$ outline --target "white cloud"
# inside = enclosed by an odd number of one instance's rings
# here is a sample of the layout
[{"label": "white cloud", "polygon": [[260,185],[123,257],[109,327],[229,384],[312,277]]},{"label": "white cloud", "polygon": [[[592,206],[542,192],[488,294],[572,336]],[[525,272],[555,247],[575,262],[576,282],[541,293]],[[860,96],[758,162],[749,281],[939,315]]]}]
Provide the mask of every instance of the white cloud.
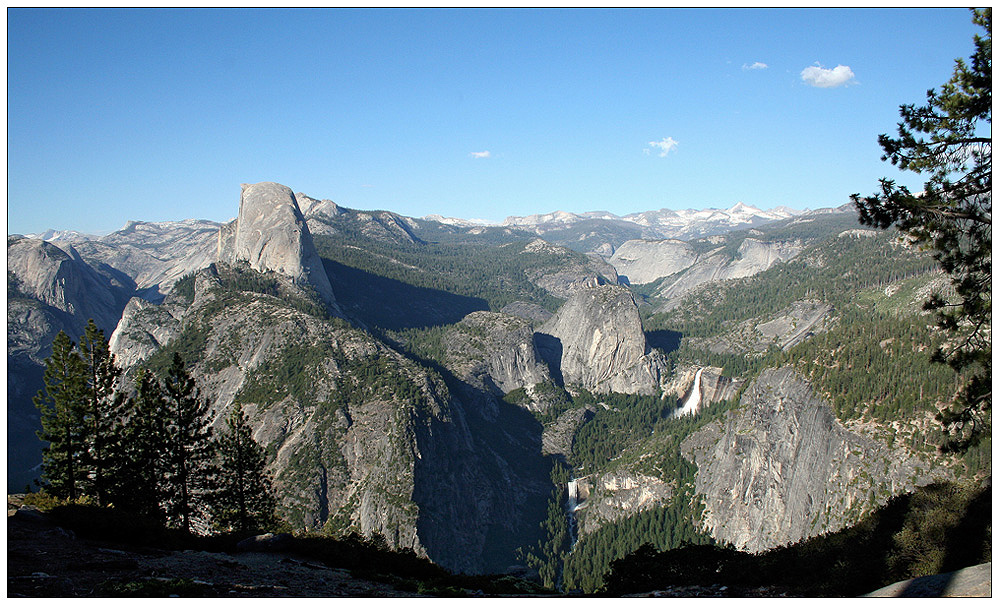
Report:
[{"label": "white cloud", "polygon": [[845,85],[851,82],[855,76],[849,66],[839,65],[832,69],[825,69],[817,63],[815,66],[810,66],[802,70],[801,75],[802,80],[811,86],[822,88],[830,88]]},{"label": "white cloud", "polygon": [[648,155],[651,150],[658,150],[658,157],[666,157],[668,153],[679,145],[678,142],[671,137],[667,137],[658,142],[652,141],[648,143],[648,148],[644,149],[644,153]]},{"label": "white cloud", "polygon": [[491,158],[491,152],[487,150],[480,152],[471,152],[470,155],[473,158],[480,159]]},{"label": "white cloud", "polygon": [[742,67],[743,70],[760,70],[767,69],[768,65],[762,62],[757,61],[752,64],[744,64]]}]

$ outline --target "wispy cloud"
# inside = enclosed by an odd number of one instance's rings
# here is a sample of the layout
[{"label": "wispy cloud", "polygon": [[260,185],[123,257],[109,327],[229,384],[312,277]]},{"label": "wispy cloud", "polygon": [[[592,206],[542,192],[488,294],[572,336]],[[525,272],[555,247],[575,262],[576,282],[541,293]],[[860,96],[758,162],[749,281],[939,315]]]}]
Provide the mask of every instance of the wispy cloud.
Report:
[{"label": "wispy cloud", "polygon": [[742,67],[743,70],[760,70],[767,69],[768,65],[762,62],[757,61],[751,64],[744,64]]},{"label": "wispy cloud", "polygon": [[834,68],[830,69],[823,68],[818,62],[815,66],[810,66],[802,70],[801,75],[802,80],[811,86],[822,88],[831,88],[845,85],[853,81],[855,76],[850,67],[843,65],[838,65]]},{"label": "wispy cloud", "polygon": [[652,141],[648,143],[648,147],[643,151],[647,156],[652,151],[656,151],[659,157],[666,157],[668,153],[677,147],[679,143],[671,137],[661,139],[661,141]]},{"label": "wispy cloud", "polygon": [[473,158],[480,159],[491,158],[491,152],[487,150],[480,152],[471,152],[470,155]]}]

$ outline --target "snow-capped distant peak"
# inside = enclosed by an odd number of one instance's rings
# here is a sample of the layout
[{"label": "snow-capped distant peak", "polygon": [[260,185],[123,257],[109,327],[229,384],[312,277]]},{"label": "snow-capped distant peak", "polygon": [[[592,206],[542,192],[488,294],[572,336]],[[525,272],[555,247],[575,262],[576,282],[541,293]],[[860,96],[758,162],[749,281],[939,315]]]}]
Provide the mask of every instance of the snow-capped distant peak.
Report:
[{"label": "snow-capped distant peak", "polygon": [[422,218],[425,220],[461,227],[487,226],[491,225],[495,225],[495,223],[484,219],[467,219],[447,217],[437,214],[431,214]]},{"label": "snow-capped distant peak", "polygon": [[555,211],[550,213],[530,215],[525,217],[513,216],[508,217],[503,223],[503,225],[537,225],[547,223],[572,223],[581,220],[581,216],[564,211]]},{"label": "snow-capped distant peak", "polygon": [[80,232],[73,230],[57,230],[49,229],[45,231],[37,234],[26,234],[25,238],[39,239],[51,242],[58,241],[63,242],[87,240],[97,240],[99,236]]}]

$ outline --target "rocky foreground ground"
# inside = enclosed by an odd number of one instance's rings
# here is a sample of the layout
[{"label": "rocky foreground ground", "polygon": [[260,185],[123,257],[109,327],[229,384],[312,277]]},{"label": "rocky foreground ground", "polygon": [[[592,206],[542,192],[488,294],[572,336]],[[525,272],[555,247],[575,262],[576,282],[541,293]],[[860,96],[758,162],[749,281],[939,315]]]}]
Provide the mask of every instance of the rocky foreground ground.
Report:
[{"label": "rocky foreground ground", "polygon": [[[286,553],[247,551],[228,553],[186,550],[180,551],[127,545],[77,537],[74,532],[56,525],[46,514],[8,498],[7,543],[8,597],[102,597],[115,596],[158,597],[418,597],[422,593],[402,591],[388,584],[356,577],[348,570],[329,567],[318,561]],[[868,594],[873,597],[991,597],[991,562],[952,573],[904,581]],[[764,587],[752,589],[711,586],[668,587],[630,597],[786,597],[790,595],[779,588]]]},{"label": "rocky foreground ground", "polygon": [[195,597],[319,597],[323,596],[400,597],[419,595],[399,591],[388,585],[356,578],[346,570],[329,568],[320,563],[281,553],[242,552],[229,554],[198,551],[174,551],[145,547],[135,547],[78,538],[73,532],[54,525],[45,515],[27,508],[12,509],[8,505],[8,584],[7,597],[98,597],[114,595],[134,595]]}]

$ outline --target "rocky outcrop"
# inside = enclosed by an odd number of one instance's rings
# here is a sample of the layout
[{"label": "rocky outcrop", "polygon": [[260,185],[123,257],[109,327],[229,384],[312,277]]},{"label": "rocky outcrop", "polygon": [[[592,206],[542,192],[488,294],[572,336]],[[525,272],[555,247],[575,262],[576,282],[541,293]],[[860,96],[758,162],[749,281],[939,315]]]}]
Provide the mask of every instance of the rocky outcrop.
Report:
[{"label": "rocky outcrop", "polygon": [[109,348],[119,366],[128,369],[145,360],[176,337],[180,329],[180,316],[183,311],[170,304],[156,305],[136,296],[129,301],[115,330],[109,340]]},{"label": "rocky outcrop", "polygon": [[502,396],[514,390],[553,381],[548,368],[535,346],[530,323],[519,317],[499,313],[480,311],[468,315],[460,322],[450,327],[442,340],[446,350],[444,364],[457,376],[470,385],[497,396]]},{"label": "rocky outcrop", "polygon": [[661,353],[648,346],[634,298],[627,289],[617,286],[592,284],[577,290],[552,318],[539,328],[536,341],[542,354],[565,384],[574,384],[599,393],[613,392],[643,394],[659,393],[668,366]]},{"label": "rocky outcrop", "polygon": [[[8,262],[8,298],[13,294],[30,298],[73,317],[82,327],[91,317],[101,328],[110,329],[116,325],[128,296],[87,264],[71,246],[66,251],[53,244],[40,240],[21,238],[8,238],[7,254]],[[14,280],[14,293],[11,292],[11,276]]]},{"label": "rocky outcrop", "polygon": [[709,282],[741,278],[751,276],[769,269],[776,263],[788,261],[798,255],[806,247],[801,241],[763,241],[753,238],[745,238],[734,254],[727,253],[725,248],[719,248],[699,255],[697,260],[689,267],[678,274],[662,274],[674,276],[662,283],[655,293],[656,297],[668,300],[675,300],[694,288]]},{"label": "rocky outcrop", "polygon": [[559,415],[556,420],[545,427],[542,437],[542,455],[558,455],[567,461],[572,455],[572,448],[576,432],[583,424],[592,419],[595,413],[595,408],[589,406],[568,410]]},{"label": "rocky outcrop", "polygon": [[[722,374],[723,369],[718,367],[703,367],[701,377],[700,391],[703,405],[714,403],[732,398],[739,390],[743,383],[742,379],[729,377]],[[682,401],[693,391],[693,383],[698,373],[699,367],[689,367],[676,370],[672,378],[665,387],[664,391]]]},{"label": "rocky outcrop", "polygon": [[260,272],[274,272],[311,285],[326,302],[335,306],[332,288],[305,221],[291,189],[276,183],[264,182],[251,185],[243,184],[239,214],[235,222],[221,228],[218,238],[218,260],[229,263],[246,262],[250,268]]},{"label": "rocky outcrop", "polygon": [[561,299],[569,298],[575,291],[591,282],[617,284],[619,279],[615,268],[599,257],[592,255],[581,255],[561,246],[554,245],[541,239],[535,239],[524,246],[521,254],[530,255],[537,259],[546,259],[545,263],[538,264],[538,268],[527,270],[526,275],[536,286]]},{"label": "rocky outcrop", "polygon": [[828,304],[813,300],[795,301],[790,307],[789,307],[767,322],[756,325],[755,330],[761,336],[754,345],[754,350],[765,351],[769,346],[774,345],[785,351],[802,342],[812,335],[825,330],[831,318],[833,307]]},{"label": "rocky outcrop", "polygon": [[639,473],[618,470],[595,477],[577,478],[578,500],[580,504],[576,512],[577,522],[581,537],[597,530],[605,524],[636,515],[641,512],[664,506],[673,498],[674,488],[660,479]]},{"label": "rocky outcrop", "polygon": [[[256,440],[267,450],[283,517],[296,528],[384,537],[390,547],[412,549],[449,568],[476,573],[514,563],[513,548],[503,537],[526,536],[539,523],[522,512],[542,510],[548,490],[548,463],[541,457],[537,423],[527,414],[495,399],[492,415],[483,414],[479,401],[466,400],[440,377],[362,331],[308,311],[309,294],[288,277],[267,274],[277,282],[263,293],[239,288],[254,281],[250,268],[217,264],[195,274],[193,298],[172,292],[163,305],[184,308],[174,317],[176,336],[188,343],[189,370],[209,403],[214,424],[221,425],[237,402],[245,409]],[[531,344],[531,330],[519,317],[472,318],[470,332],[524,333],[521,340]],[[149,304],[133,301],[129,326],[145,329],[155,324]],[[502,384],[510,367],[481,359],[479,368]],[[138,343],[140,339],[118,339],[116,343]]]},{"label": "rocky outcrop", "polygon": [[829,405],[817,397],[806,380],[789,367],[765,370],[743,394],[739,407],[693,434],[682,443],[682,454],[697,465],[695,489],[705,502],[704,529],[717,540],[754,553],[841,528],[856,521],[895,494],[931,480],[940,471],[932,471],[929,466],[868,437],[848,431],[836,420]]},{"label": "rocky outcrop", "polygon": [[678,240],[629,240],[622,244],[614,253],[609,260],[619,274],[631,284],[641,284],[651,282],[661,277],[672,275],[690,267],[697,261],[699,256],[691,244]]},{"label": "rocky outcrop", "polygon": [[86,263],[73,247],[63,244],[64,250],[46,241],[8,236],[7,258],[8,268],[7,312],[7,473],[8,489],[20,489],[37,477],[42,445],[35,433],[39,428],[39,414],[31,399],[44,384],[42,380],[44,360],[51,352],[51,343],[59,331],[64,331],[75,341],[82,335],[90,318],[108,335],[113,330],[128,299],[135,291],[126,285],[115,283]]}]

